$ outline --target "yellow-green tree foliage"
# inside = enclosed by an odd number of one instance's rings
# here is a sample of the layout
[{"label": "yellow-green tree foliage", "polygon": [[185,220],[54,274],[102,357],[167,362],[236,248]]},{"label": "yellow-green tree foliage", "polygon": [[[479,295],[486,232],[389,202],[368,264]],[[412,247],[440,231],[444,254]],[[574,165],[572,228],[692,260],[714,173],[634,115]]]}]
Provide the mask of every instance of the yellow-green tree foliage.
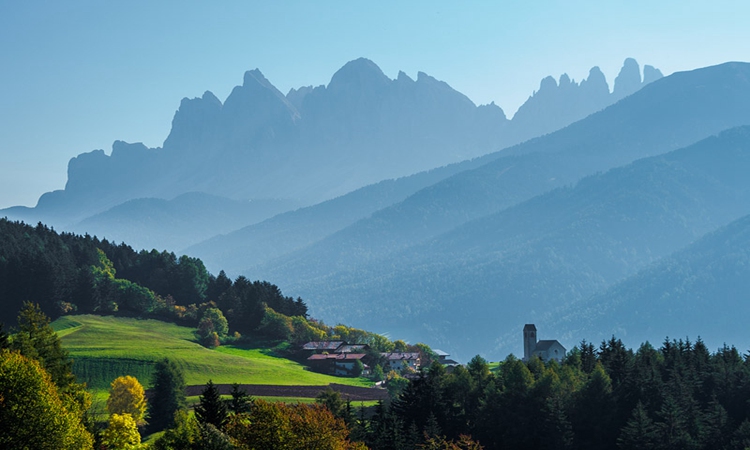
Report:
[{"label": "yellow-green tree foliage", "polygon": [[109,450],[137,450],[143,448],[141,445],[141,437],[138,431],[136,422],[130,414],[111,414],[109,419],[108,428],[102,432],[102,443]]},{"label": "yellow-green tree foliage", "polygon": [[250,413],[233,415],[226,427],[226,432],[240,449],[289,450],[315,449],[322,450],[346,450],[365,449],[364,444],[350,442],[348,438],[349,432],[343,420],[335,417],[324,405],[318,404],[311,405],[297,404],[271,403],[260,400],[256,400]]},{"label": "yellow-green tree foliage", "polygon": [[93,439],[82,423],[78,404],[67,396],[61,396],[49,375],[37,361],[27,358],[16,352],[0,350],[0,448],[5,449],[65,450],[70,449],[92,449]]},{"label": "yellow-green tree foliage", "polygon": [[311,325],[304,317],[298,316],[292,316],[291,321],[293,330],[292,339],[293,343],[303,343],[313,341],[321,341],[326,339],[326,332]]},{"label": "yellow-green tree foliage", "polygon": [[179,410],[175,413],[174,422],[174,428],[166,430],[162,436],[155,441],[154,446],[155,450],[169,450],[188,449],[194,446],[200,439],[201,430],[199,425],[194,416],[189,415],[187,411],[183,410]]},{"label": "yellow-green tree foliage", "polygon": [[454,441],[452,440],[448,440],[443,436],[428,437],[424,444],[420,444],[417,448],[427,450],[483,450],[484,448],[481,444],[471,439],[471,436],[465,435],[460,435],[459,439]]},{"label": "yellow-green tree foliage", "polygon": [[144,423],[144,418],[147,407],[144,388],[136,378],[132,376],[122,376],[117,378],[112,382],[107,403],[107,409],[110,414],[129,414],[135,421],[139,425]]}]

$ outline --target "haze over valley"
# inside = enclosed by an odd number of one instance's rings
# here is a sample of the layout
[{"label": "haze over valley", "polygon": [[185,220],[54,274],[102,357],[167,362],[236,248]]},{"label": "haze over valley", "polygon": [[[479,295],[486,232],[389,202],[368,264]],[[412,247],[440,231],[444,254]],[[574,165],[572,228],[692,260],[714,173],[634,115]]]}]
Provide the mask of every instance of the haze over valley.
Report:
[{"label": "haze over valley", "polygon": [[[657,68],[626,59],[612,89],[596,66],[583,81],[547,77],[510,120],[498,105],[477,105],[445,83],[420,72],[415,81],[402,72],[392,80],[372,61],[361,58],[346,63],[325,86],[296,88],[283,95],[257,69],[248,72],[223,103],[208,91],[201,98],[183,99],[162,148],[115,141],[110,156],[98,149],[70,160],[66,189],[43,194],[35,208],[10,207],[1,214],[31,223],[41,221],[62,230],[95,235],[142,248],[166,249],[201,258],[211,271],[275,281],[291,295],[305,298],[313,315],[415,340],[428,340],[464,359],[477,352],[496,359],[517,350],[517,330],[526,322],[543,323],[547,331],[571,340],[585,328],[588,337],[606,338],[611,332],[644,340],[650,337],[637,330],[657,330],[658,314],[630,316],[604,303],[625,307],[627,279],[661,263],[702,237],[750,213],[745,172],[750,116],[750,65],[731,63],[663,76]],[[695,324],[696,333],[718,346],[719,330]],[[466,330],[458,335],[444,330],[456,328]],[[720,301],[737,303],[736,294]]]},{"label": "haze over valley", "polygon": [[[745,149],[750,118],[750,76],[744,44],[750,36],[743,18],[748,5],[732,1],[718,5],[692,2],[676,11],[670,4],[449,4],[351,5],[344,2],[177,7],[169,2],[149,6],[32,4],[0,8],[3,70],[0,80],[0,216],[145,249],[198,258],[212,274],[273,282],[287,295],[305,300],[312,317],[437,346],[462,362],[478,354],[495,361],[521,352],[520,329],[535,322],[543,339],[557,339],[569,349],[585,338],[595,342],[616,335],[635,347],[645,340],[660,342],[667,336],[701,338],[713,349],[728,341],[750,349],[750,340],[726,330],[731,318],[745,315],[743,231],[748,213]],[[713,312],[716,321],[697,320]]]}]

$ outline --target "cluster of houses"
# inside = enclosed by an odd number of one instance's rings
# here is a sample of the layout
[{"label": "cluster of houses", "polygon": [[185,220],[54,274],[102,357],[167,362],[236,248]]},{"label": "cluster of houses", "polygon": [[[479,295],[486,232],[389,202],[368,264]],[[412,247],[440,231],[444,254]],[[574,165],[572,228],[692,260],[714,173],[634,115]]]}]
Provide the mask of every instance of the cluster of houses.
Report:
[{"label": "cluster of houses", "polygon": [[[308,355],[306,359],[311,368],[320,372],[343,376],[352,375],[358,375],[367,376],[371,374],[373,359],[377,359],[376,353],[374,356],[367,344],[349,344],[344,341],[314,341],[303,344],[301,351]],[[384,352],[379,353],[383,371],[387,373],[393,371],[403,375],[417,372],[421,366],[421,356],[419,352]],[[440,362],[448,366],[457,365],[455,361],[447,359],[448,354],[439,350],[434,352],[438,355]]]},{"label": "cluster of houses", "polygon": [[[342,376],[367,376],[371,374],[373,359],[378,359],[383,365],[382,369],[386,373],[393,371],[405,376],[418,372],[421,367],[421,356],[419,352],[387,352],[379,354],[371,352],[369,346],[365,344],[349,344],[344,341],[313,341],[303,345],[301,350],[306,357],[309,367],[319,372]],[[566,348],[556,340],[537,340],[537,330],[534,324],[525,324],[523,331],[523,340],[524,350],[523,361],[527,362],[536,356],[546,363],[553,359],[561,363],[566,355]],[[455,360],[448,359],[450,355],[440,350],[433,350],[439,360],[449,371],[459,364]]]}]

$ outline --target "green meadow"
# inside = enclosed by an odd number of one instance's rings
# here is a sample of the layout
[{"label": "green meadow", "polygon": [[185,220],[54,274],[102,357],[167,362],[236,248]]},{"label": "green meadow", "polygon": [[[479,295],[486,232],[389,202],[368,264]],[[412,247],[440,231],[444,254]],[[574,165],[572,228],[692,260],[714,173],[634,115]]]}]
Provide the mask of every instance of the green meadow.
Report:
[{"label": "green meadow", "polygon": [[207,349],[197,343],[193,334],[193,329],[151,319],[143,319],[88,315],[60,317],[52,324],[74,362],[74,371],[79,381],[85,382],[94,390],[106,389],[117,376],[134,375],[145,387],[149,387],[154,365],[160,359],[169,358],[182,368],[188,385],[203,385],[210,379],[217,384],[230,383],[288,385],[324,385],[335,383],[359,386],[371,386],[371,381],[361,378],[346,378],[329,376],[309,371],[301,364],[276,355],[261,342],[245,343],[241,346],[222,346],[216,349]]}]

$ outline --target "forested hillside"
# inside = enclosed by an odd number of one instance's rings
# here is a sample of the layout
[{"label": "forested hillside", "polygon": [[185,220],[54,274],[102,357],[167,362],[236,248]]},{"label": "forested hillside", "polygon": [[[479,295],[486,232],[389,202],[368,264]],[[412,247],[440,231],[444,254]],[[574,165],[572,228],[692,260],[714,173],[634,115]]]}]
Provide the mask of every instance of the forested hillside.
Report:
[{"label": "forested hillside", "polygon": [[75,313],[117,314],[154,317],[197,325],[206,303],[210,299],[233,311],[233,327],[242,332],[254,329],[263,317],[265,305],[287,316],[307,316],[307,308],[302,300],[283,296],[278,287],[267,282],[251,282],[241,276],[233,282],[222,273],[217,276],[209,275],[200,259],[153,250],[136,252],[126,244],[118,245],[95,237],[56,232],[42,223],[34,227],[0,218],[0,296],[0,321],[10,324],[15,322],[16,315],[25,301],[38,303],[47,315],[54,318],[62,314]]},{"label": "forested hillside", "polygon": [[469,435],[487,449],[663,450],[672,449],[716,450],[742,449],[750,447],[750,417],[747,406],[750,396],[750,361],[734,348],[726,346],[711,353],[702,341],[666,340],[658,349],[646,342],[635,351],[628,348],[618,339],[610,338],[597,347],[583,341],[561,365],[553,361],[546,364],[535,358],[525,363],[512,356],[500,363],[498,371],[492,374],[486,362],[480,356],[449,374],[441,367],[432,367],[424,377],[411,383],[390,409],[379,408],[374,418],[362,428],[356,421],[353,435],[363,435],[371,449],[412,449],[431,441],[434,448],[477,449],[470,446],[439,446],[447,440],[457,442]]},{"label": "forested hillside", "polygon": [[[435,320],[422,322],[422,306],[414,292],[430,297],[428,309],[440,315],[441,328],[452,323],[453,316],[439,312],[468,299],[482,304],[479,310],[497,301],[512,309],[516,303],[502,299],[496,283],[489,290],[492,296],[472,295],[465,289],[487,282],[500,283],[506,272],[476,281],[447,282],[455,273],[439,259],[424,257],[429,263],[416,270],[409,263],[411,256],[421,243],[451,230],[460,233],[462,224],[497,213],[557,187],[576,182],[583,176],[612,168],[645,156],[663,154],[734,126],[750,123],[750,116],[746,107],[750,94],[747,76],[750,64],[731,63],[673,75],[657,81],[610,107],[562,130],[501,152],[504,156],[476,169],[462,172],[417,192],[402,202],[378,212],[303,249],[245,271],[255,277],[275,279],[307,299],[313,311],[324,308],[327,314],[341,314],[336,319],[355,324],[358,318],[338,306],[353,299],[363,306],[360,317],[367,317],[371,305],[380,305],[384,297],[408,316],[403,329],[392,330],[399,333],[413,329],[415,322],[432,328]],[[438,295],[425,294],[431,279],[446,280]],[[581,291],[574,280],[572,291],[563,290],[562,295],[572,293],[578,301],[593,293]],[[618,279],[601,280],[595,275],[584,280],[601,288]],[[387,294],[375,285],[387,283],[394,280]],[[521,301],[537,305],[535,297],[524,297]],[[543,314],[537,309],[527,308],[536,318]],[[441,342],[455,354],[457,347]],[[583,261],[584,265],[598,266],[599,262]],[[522,326],[525,319],[517,318],[516,326]],[[447,341],[464,338],[444,336]],[[573,267],[562,261],[560,268]],[[491,337],[486,336],[481,341],[483,346]],[[492,271],[492,263],[482,267]],[[505,290],[516,291],[511,284]]]},{"label": "forested hillside", "polygon": [[[553,318],[557,308],[576,303],[700,237],[750,212],[750,179],[743,175],[750,169],[750,129],[740,127],[673,153],[647,159],[585,179],[572,188],[562,188],[487,217],[466,224],[425,243],[361,265],[352,265],[335,274],[303,273],[310,292],[319,292],[328,302],[315,307],[333,315],[339,303],[354,298],[366,305],[374,305],[387,315],[371,317],[367,309],[358,309],[359,319],[403,333],[423,334],[442,347],[456,348],[501,354],[517,342],[515,332],[526,322]],[[458,336],[442,331],[456,326],[466,330]],[[420,327],[414,327],[414,318],[419,316]]]},{"label": "forested hillside", "polygon": [[746,332],[746,320],[747,304],[750,299],[750,216],[745,216],[662,259],[604,292],[590,298],[574,308],[566,308],[562,319],[548,325],[551,329],[568,329],[570,333],[602,338],[615,334],[630,343],[645,340],[654,335],[702,337],[705,341],[717,345],[729,341],[743,349],[750,348],[750,339]]}]

